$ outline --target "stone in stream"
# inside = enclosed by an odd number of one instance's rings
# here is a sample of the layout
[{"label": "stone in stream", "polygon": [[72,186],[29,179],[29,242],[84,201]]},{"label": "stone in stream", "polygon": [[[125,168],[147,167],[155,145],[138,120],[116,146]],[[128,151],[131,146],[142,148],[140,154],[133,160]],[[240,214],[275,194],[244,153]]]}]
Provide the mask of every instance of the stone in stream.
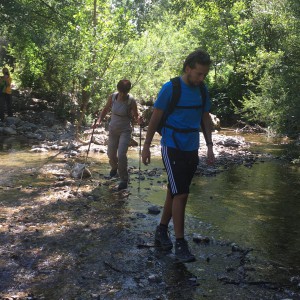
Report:
[{"label": "stone in stream", "polygon": [[71,171],[71,176],[74,178],[80,179],[83,178],[87,178],[91,177],[91,173],[89,169],[86,168],[85,164],[81,164],[77,163]]},{"label": "stone in stream", "polygon": [[9,127],[6,127],[2,128],[2,133],[5,135],[15,135],[17,134],[16,130],[12,129],[14,128]]},{"label": "stone in stream", "polygon": [[155,215],[160,213],[160,208],[156,206],[152,206],[148,208],[148,212],[151,214],[154,214]]},{"label": "stone in stream", "polygon": [[193,241],[197,243],[201,243],[208,244],[210,242],[210,238],[206,236],[203,236],[199,234],[194,234],[193,237]]}]

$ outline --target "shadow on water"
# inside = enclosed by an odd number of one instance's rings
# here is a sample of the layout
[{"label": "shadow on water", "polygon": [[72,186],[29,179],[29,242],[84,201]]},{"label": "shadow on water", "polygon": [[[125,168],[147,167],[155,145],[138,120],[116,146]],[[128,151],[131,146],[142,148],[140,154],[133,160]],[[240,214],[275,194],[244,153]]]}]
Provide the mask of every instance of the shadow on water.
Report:
[{"label": "shadow on water", "polygon": [[[212,177],[194,177],[186,212],[190,218],[187,227],[190,236],[194,233],[208,234],[211,239],[219,241],[227,241],[231,243],[238,243],[242,248],[251,249],[251,257],[256,259],[250,263],[259,271],[256,276],[272,282],[278,282],[289,284],[291,278],[299,278],[300,268],[300,259],[299,255],[300,243],[300,205],[299,198],[300,194],[299,167],[293,167],[283,160],[271,158],[259,160],[251,166],[238,165],[232,166],[224,172]],[[275,144],[270,144],[270,139],[263,136],[258,136],[259,140],[252,149],[259,153],[266,153],[277,156],[285,150],[285,144],[277,140]],[[148,198],[151,202],[162,206],[165,186],[162,184],[159,191],[150,194]],[[201,272],[197,271],[194,264],[190,269],[196,275],[201,278]],[[211,257],[211,253],[201,249],[203,258]],[[251,142],[257,142],[253,136],[249,135],[245,139]],[[239,299],[244,299],[241,294]],[[213,269],[213,263],[209,266]],[[229,264],[224,260],[225,264]],[[265,299],[263,295],[261,299]]]},{"label": "shadow on water", "polygon": [[300,263],[299,251],[300,245],[300,212],[299,193],[300,189],[299,172],[285,167],[279,162],[267,162],[255,164],[251,169],[242,166],[233,168],[228,172],[220,174],[216,177],[196,179],[192,191],[188,208],[188,212],[218,229],[219,237],[236,241],[248,247],[252,247],[267,259],[281,264],[289,268],[294,268],[299,271]]},{"label": "shadow on water", "polygon": [[[157,168],[157,176],[146,176],[146,180],[142,180],[138,189],[139,175],[135,172],[131,173],[130,194],[125,197],[110,190],[102,179],[109,170],[106,158],[91,153],[93,181],[84,181],[81,190],[86,191],[76,195],[77,182],[68,185],[65,180],[61,186],[55,177],[40,173],[49,156],[25,151],[27,143],[4,140],[1,152],[0,191],[1,219],[0,236],[1,253],[0,260],[0,291],[33,291],[47,299],[59,299],[67,295],[68,299],[140,299],[197,300],[206,297],[213,299],[284,299],[273,296],[283,290],[276,283],[287,283],[292,275],[299,275],[300,262],[298,252],[300,245],[299,168],[291,168],[280,160],[257,161],[252,167],[234,166],[214,177],[194,177],[187,209],[187,233],[190,240],[193,233],[207,235],[211,239],[209,244],[191,243],[192,251],[196,254],[197,262],[188,265],[176,264],[172,255],[158,258],[153,247],[153,231],[161,216],[147,214],[147,208],[154,204],[163,205],[166,188],[166,178],[160,158],[154,158],[148,167],[142,166],[143,172]],[[138,170],[137,149],[130,151],[129,165]],[[56,156],[51,163],[52,170],[61,160]],[[232,252],[232,243],[238,244],[242,250]],[[146,244],[150,247],[138,248],[138,244]]]}]

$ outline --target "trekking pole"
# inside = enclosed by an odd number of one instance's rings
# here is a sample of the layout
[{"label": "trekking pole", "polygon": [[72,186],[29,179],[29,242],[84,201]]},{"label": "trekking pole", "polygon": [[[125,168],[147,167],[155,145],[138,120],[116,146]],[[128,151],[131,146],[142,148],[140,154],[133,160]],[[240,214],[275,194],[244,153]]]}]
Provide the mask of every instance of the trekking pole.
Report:
[{"label": "trekking pole", "polygon": [[94,119],[93,128],[89,144],[86,157],[85,161],[85,165],[86,164],[90,149],[91,144],[93,140],[94,131],[96,126],[97,118],[95,120]]},{"label": "trekking pole", "polygon": [[82,169],[80,181],[76,192],[78,192],[79,189],[81,185],[84,171],[85,170],[88,157],[90,149],[91,144],[93,140],[94,131],[96,126],[97,118],[96,118],[93,124],[93,128],[91,136],[88,147],[87,154],[85,160],[83,169]]},{"label": "trekking pole", "polygon": [[141,175],[141,140],[142,128],[142,124],[140,124],[140,128],[139,141],[139,180],[138,191],[140,191],[140,187]]}]

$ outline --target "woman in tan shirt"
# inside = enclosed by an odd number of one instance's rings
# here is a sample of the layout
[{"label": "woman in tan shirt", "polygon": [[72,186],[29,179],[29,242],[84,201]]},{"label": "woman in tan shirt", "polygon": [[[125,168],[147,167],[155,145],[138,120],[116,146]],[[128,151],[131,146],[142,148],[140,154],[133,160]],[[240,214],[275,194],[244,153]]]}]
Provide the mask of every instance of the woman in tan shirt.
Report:
[{"label": "woman in tan shirt", "polygon": [[142,118],[138,114],[137,105],[131,94],[129,94],[131,87],[131,82],[126,79],[118,81],[117,88],[118,92],[111,94],[108,99],[106,104],[98,118],[96,125],[100,124],[103,119],[110,110],[111,112],[111,120],[109,124],[109,136],[107,154],[109,158],[109,162],[111,167],[110,176],[113,177],[119,174],[120,180],[118,190],[127,189],[129,177],[127,168],[128,164],[127,155],[128,147],[130,142],[132,129],[132,119],[139,124],[142,122]]}]

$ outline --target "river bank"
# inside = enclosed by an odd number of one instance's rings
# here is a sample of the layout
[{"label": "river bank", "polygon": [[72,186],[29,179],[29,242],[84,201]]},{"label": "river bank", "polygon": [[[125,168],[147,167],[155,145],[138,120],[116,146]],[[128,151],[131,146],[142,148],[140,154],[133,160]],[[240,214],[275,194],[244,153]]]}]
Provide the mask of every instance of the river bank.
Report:
[{"label": "river bank", "polygon": [[[188,238],[198,261],[192,264],[178,264],[171,253],[161,253],[153,247],[153,230],[159,220],[161,208],[156,206],[152,214],[154,204],[149,201],[149,195],[165,190],[166,180],[162,166],[154,164],[147,169],[143,167],[139,176],[138,160],[130,155],[131,182],[127,191],[115,192],[116,181],[107,179],[106,175],[109,169],[105,152],[105,135],[100,128],[91,147],[87,165],[93,177],[83,180],[72,178],[70,172],[77,162],[85,162],[87,145],[78,144],[72,140],[52,141],[33,144],[26,152],[26,159],[22,155],[23,167],[13,167],[17,156],[14,147],[4,149],[10,158],[5,166],[2,162],[1,185],[1,229],[0,233],[1,253],[0,296],[4,299],[172,299],[300,299],[299,292],[300,278],[274,263],[257,259],[253,249],[239,246],[239,241],[230,241],[216,238],[214,228],[209,224],[188,215],[187,226]],[[201,162],[196,176],[217,176],[221,172],[225,172],[233,165],[239,165],[248,168],[267,159],[281,159],[268,154],[251,152],[248,145],[242,137],[222,135],[215,133],[214,139],[217,162],[213,168],[208,168],[205,164],[205,148],[200,149]],[[159,147],[155,142],[152,148],[153,155],[158,157],[160,153]],[[131,153],[138,153],[139,149],[137,145],[131,149]],[[278,273],[280,269],[281,275],[274,278],[270,274]],[[86,130],[86,137],[90,137],[90,130]]]}]

